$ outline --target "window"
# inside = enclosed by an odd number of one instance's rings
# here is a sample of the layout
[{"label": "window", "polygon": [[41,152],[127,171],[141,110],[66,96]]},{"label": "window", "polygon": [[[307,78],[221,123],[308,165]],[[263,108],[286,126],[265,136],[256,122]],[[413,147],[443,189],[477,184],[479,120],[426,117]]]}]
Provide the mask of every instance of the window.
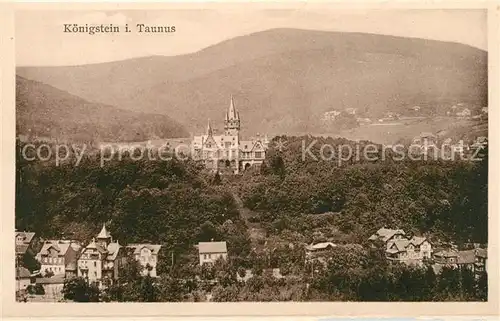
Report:
[{"label": "window", "polygon": [[98,266],[97,265],[97,262],[95,260],[94,262],[94,267]]},{"label": "window", "polygon": [[262,152],[255,152],[255,158],[262,158]]}]

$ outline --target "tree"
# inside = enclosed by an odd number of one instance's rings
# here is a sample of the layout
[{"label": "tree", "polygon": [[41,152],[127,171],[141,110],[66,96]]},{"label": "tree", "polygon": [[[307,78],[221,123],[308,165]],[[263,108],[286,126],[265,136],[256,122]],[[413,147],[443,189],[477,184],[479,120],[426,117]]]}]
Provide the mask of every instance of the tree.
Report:
[{"label": "tree", "polygon": [[481,272],[478,278],[475,289],[476,289],[476,296],[479,300],[483,301],[487,301],[488,299],[488,277],[486,272]]},{"label": "tree", "polygon": [[43,295],[45,294],[45,290],[43,286],[40,284],[36,284],[34,285],[29,285],[27,288],[28,293],[33,294],[39,295]]},{"label": "tree", "polygon": [[277,154],[273,156],[275,157],[271,157],[270,164],[270,168],[272,173],[281,177],[283,177],[285,175],[286,171],[284,160],[280,154]]},{"label": "tree", "polygon": [[124,283],[133,282],[137,280],[141,277],[141,273],[143,269],[142,265],[130,254],[126,256],[125,261],[121,269],[120,268],[119,281],[120,283]]},{"label": "tree", "polygon": [[210,241],[218,238],[218,232],[214,224],[210,221],[207,221],[202,224],[200,228],[199,239],[203,241]]},{"label": "tree", "polygon": [[77,277],[65,280],[64,283],[62,292],[64,299],[73,301],[78,302],[98,302],[100,293],[98,288],[94,285],[89,285],[86,280],[80,277]]},{"label": "tree", "polygon": [[27,252],[23,255],[23,266],[29,270],[31,272],[35,271],[40,270],[41,266],[41,265],[35,258],[31,253]]},{"label": "tree", "polygon": [[212,185],[221,185],[222,182],[219,172],[217,171],[214,176],[212,180]]},{"label": "tree", "polygon": [[465,267],[461,267],[463,268],[460,268],[461,287],[461,291],[465,296],[466,299],[471,299],[474,297],[475,293],[475,281],[474,272],[470,269]]},{"label": "tree", "polygon": [[159,295],[160,301],[173,302],[178,302],[183,300],[185,292],[185,288],[180,280],[165,276],[160,280],[159,289]]}]

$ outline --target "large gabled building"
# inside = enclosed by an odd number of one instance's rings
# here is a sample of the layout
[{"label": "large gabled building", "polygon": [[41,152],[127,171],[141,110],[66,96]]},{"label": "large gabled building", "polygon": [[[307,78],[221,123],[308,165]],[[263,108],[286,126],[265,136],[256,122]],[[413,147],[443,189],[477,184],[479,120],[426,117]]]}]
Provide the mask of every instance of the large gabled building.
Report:
[{"label": "large gabled building", "polygon": [[93,283],[101,287],[111,284],[119,278],[119,271],[125,260],[124,249],[117,241],[113,241],[111,235],[107,230],[104,224],[100,232],[82,251],[78,261],[78,275],[86,279],[89,283]]},{"label": "large gabled building", "polygon": [[214,171],[219,172],[228,171],[237,174],[241,171],[245,170],[252,166],[260,166],[264,161],[269,142],[266,136],[243,140],[240,134],[241,118],[235,107],[233,98],[231,95],[230,105],[226,113],[224,123],[224,134],[216,134],[213,129],[209,119],[206,133],[202,135],[194,136],[191,146],[194,159],[203,160],[206,167]]}]

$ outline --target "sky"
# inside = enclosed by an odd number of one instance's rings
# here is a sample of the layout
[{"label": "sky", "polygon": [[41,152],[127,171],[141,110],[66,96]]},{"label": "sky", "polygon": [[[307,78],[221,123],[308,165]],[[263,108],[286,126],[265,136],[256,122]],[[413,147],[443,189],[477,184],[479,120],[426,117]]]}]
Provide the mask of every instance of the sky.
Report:
[{"label": "sky", "polygon": [[[173,56],[197,51],[209,46],[234,37],[274,28],[293,28],[328,31],[363,32],[457,42],[487,50],[487,11],[478,9],[456,9],[390,10],[362,9],[350,10],[326,8],[303,7],[292,9],[269,9],[235,6],[229,8],[189,9],[139,11],[135,10],[121,11],[18,11],[15,18],[16,66],[41,66],[76,65],[121,60],[130,58],[157,55]],[[64,25],[69,23],[86,24],[114,24],[122,27],[126,24],[134,27],[134,32],[111,34],[86,34],[64,33]],[[176,33],[154,34],[135,33],[135,26],[138,22],[148,25],[176,26]]]}]

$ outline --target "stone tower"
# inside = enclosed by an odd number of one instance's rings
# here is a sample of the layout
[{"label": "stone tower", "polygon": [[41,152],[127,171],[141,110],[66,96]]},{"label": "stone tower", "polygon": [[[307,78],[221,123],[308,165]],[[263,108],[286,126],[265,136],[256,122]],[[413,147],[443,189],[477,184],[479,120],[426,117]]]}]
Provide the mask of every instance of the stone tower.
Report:
[{"label": "stone tower", "polygon": [[224,124],[225,135],[230,136],[239,136],[240,126],[240,119],[239,114],[236,110],[234,104],[233,97],[231,94],[230,105],[228,111],[226,114]]}]

